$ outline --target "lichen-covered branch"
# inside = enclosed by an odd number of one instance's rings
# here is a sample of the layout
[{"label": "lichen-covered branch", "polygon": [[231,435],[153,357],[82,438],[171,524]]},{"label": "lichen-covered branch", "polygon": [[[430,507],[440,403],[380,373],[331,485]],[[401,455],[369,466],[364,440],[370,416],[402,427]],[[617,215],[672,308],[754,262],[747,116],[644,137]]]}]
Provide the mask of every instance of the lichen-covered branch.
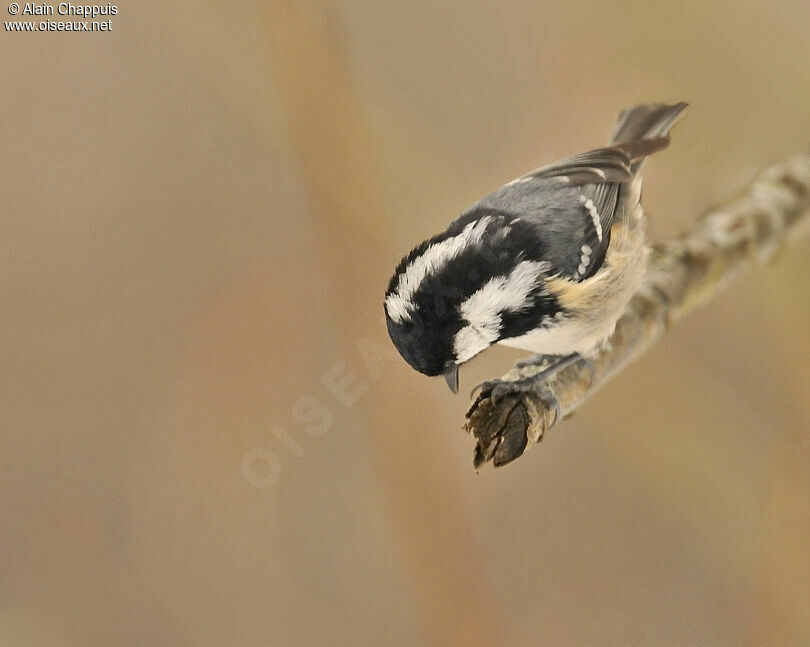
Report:
[{"label": "lichen-covered branch", "polygon": [[790,239],[810,229],[810,154],[796,156],[761,173],[740,196],[709,211],[683,236],[653,247],[644,284],[628,305],[613,334],[603,348],[587,359],[579,360],[547,380],[540,376],[541,367],[535,365],[517,366],[499,380],[486,383],[467,414],[466,428],[476,439],[475,466],[491,459],[497,467],[520,455],[528,442],[538,442],[559,417],[570,414],[600,387],[664,335],[668,327],[711,298],[733,278],[751,265],[768,263]]}]

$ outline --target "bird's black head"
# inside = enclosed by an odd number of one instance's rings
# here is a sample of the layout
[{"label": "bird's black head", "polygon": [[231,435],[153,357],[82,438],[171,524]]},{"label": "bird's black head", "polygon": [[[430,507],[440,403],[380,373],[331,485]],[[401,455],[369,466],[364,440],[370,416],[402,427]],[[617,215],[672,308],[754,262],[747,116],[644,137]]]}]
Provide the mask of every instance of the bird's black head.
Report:
[{"label": "bird's black head", "polygon": [[421,290],[406,314],[398,310],[396,304],[396,296],[387,295],[386,304],[386,322],[389,335],[395,346],[402,356],[415,370],[430,376],[438,375],[446,371],[449,366],[455,363],[457,358],[454,349],[454,340],[463,323],[459,316],[457,309],[461,299],[460,295],[454,299],[449,295],[433,294]]},{"label": "bird's black head", "polygon": [[428,375],[445,373],[452,388],[458,365],[470,359],[503,337],[523,334],[556,310],[556,304],[542,289],[546,265],[541,259],[542,248],[520,224],[518,219],[508,214],[476,211],[463,215],[442,234],[422,243],[400,262],[386,290],[385,309],[388,332],[397,350],[414,369]]}]

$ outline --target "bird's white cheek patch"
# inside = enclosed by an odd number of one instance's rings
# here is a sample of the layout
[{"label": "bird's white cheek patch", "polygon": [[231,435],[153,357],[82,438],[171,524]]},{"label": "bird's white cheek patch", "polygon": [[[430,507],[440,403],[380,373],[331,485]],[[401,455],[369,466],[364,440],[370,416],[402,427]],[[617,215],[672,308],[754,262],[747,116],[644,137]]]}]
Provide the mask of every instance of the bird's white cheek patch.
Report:
[{"label": "bird's white cheek patch", "polygon": [[462,363],[467,361],[490,346],[497,340],[500,327],[499,321],[497,327],[480,329],[472,325],[465,326],[457,333],[454,342],[454,352],[456,356],[457,363]]},{"label": "bird's white cheek patch", "polygon": [[468,324],[457,333],[454,342],[454,352],[459,363],[466,361],[487,348],[498,339],[501,331],[502,313],[510,313],[519,312],[530,305],[532,292],[538,285],[548,264],[543,262],[523,261],[518,263],[508,276],[498,276],[491,279],[459,305],[459,314]]}]

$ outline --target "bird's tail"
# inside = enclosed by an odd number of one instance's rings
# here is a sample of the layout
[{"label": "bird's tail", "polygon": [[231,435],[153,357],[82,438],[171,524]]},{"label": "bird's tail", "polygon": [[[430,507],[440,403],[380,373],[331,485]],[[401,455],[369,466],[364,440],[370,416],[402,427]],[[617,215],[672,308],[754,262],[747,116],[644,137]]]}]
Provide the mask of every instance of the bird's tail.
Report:
[{"label": "bird's tail", "polygon": [[631,155],[634,159],[631,169],[635,173],[643,162],[646,155],[666,147],[670,131],[683,115],[688,106],[685,102],[670,105],[653,103],[639,105],[623,110],[617,119],[610,136],[610,144],[637,151],[638,155]]}]

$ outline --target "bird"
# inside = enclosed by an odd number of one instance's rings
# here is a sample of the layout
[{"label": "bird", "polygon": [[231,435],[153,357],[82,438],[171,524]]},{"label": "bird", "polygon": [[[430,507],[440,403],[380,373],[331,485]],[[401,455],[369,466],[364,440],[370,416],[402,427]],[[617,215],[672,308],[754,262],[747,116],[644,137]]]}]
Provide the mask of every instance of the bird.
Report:
[{"label": "bird", "polygon": [[385,292],[384,307],[388,335],[401,356],[414,370],[429,376],[443,375],[452,392],[458,392],[460,366],[496,343],[528,351],[549,376],[595,351],[608,339],[629,300],[641,285],[649,253],[645,233],[646,220],[641,203],[641,167],[646,157],[668,146],[670,131],[687,110],[687,102],[639,104],[621,111],[613,127],[607,146],[560,159],[514,179],[463,211],[445,230],[416,246],[399,262]]}]

